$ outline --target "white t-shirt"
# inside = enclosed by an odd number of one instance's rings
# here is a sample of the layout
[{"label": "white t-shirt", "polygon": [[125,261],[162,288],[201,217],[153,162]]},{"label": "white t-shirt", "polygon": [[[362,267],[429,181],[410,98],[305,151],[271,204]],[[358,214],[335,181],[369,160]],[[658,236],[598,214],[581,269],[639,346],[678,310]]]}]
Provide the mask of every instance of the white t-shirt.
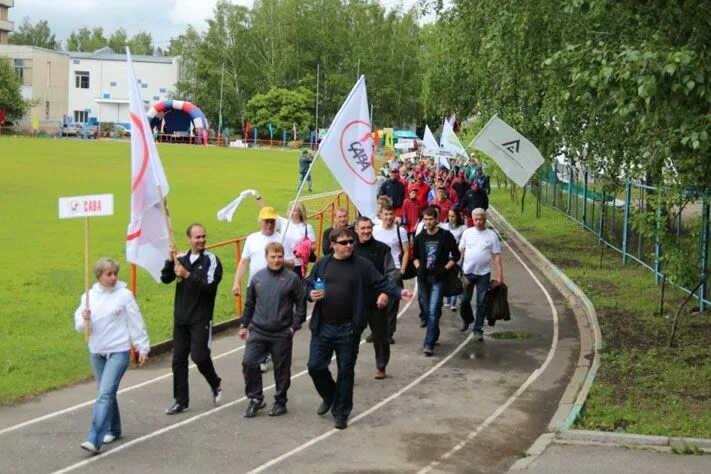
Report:
[{"label": "white t-shirt", "polygon": [[[251,234],[246,238],[244,246],[242,250],[241,259],[249,261],[249,278],[247,284],[249,285],[254,274],[260,270],[267,267],[265,255],[265,249],[266,245],[272,242],[282,242],[282,235],[276,231],[272,235],[268,236],[259,231]],[[284,247],[284,259],[292,262],[294,258],[290,239],[286,238],[283,243]]]},{"label": "white t-shirt", "polygon": [[459,244],[464,231],[467,229],[467,226],[464,224],[458,227],[450,228],[451,227],[449,222],[439,223],[440,228],[447,230],[453,235],[457,244]]},{"label": "white t-shirt", "polygon": [[494,231],[487,229],[480,231],[475,227],[471,227],[463,232],[459,246],[460,251],[464,251],[464,255],[463,270],[465,274],[484,275],[491,272],[492,260],[492,254],[500,254],[500,246],[498,236]]},{"label": "white t-shirt", "polygon": [[391,254],[393,258],[396,268],[400,269],[401,265],[400,260],[401,249],[400,244],[402,240],[403,246],[409,243],[406,231],[401,227],[399,227],[400,237],[399,241],[397,232],[398,228],[395,224],[389,229],[385,229],[382,224],[380,224],[373,227],[373,237],[377,240],[388,245],[391,250]]},{"label": "white t-shirt", "polygon": [[[307,236],[311,241],[313,243],[317,242],[314,230],[311,224],[297,223],[292,221],[288,223],[287,235],[286,233],[287,238],[292,244],[292,246],[302,241]],[[283,231],[287,226],[287,219],[280,216],[277,216],[276,229],[279,233],[283,233]],[[295,266],[301,266],[303,263],[300,258],[293,257]]]}]

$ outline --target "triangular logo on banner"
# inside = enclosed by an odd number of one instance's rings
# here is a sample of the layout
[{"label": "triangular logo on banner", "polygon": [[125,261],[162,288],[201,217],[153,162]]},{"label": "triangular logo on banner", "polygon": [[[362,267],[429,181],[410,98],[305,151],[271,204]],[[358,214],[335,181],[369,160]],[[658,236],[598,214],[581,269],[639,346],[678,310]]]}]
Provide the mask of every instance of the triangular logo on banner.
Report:
[{"label": "triangular logo on banner", "polygon": [[501,144],[505,149],[511,153],[518,153],[519,151],[520,139],[519,141],[518,139],[513,141],[507,142]]}]

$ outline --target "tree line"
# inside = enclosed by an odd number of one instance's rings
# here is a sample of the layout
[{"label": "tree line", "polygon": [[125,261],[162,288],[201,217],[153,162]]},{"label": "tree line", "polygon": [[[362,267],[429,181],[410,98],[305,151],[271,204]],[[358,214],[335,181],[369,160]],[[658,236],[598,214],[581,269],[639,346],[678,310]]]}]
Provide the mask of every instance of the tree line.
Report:
[{"label": "tree line", "polygon": [[[708,132],[711,119],[711,3],[707,0],[539,0],[475,0],[421,0],[409,11],[387,9],[374,0],[256,0],[251,8],[219,0],[204,33],[190,27],[158,53],[182,56],[182,73],[173,95],[195,102],[216,122],[222,102],[223,125],[241,131],[246,120],[263,130],[270,122],[274,127],[291,129],[294,122],[301,131],[329,123],[359,74],[365,73],[375,126],[437,125],[447,115],[487,118],[496,113],[532,140],[547,158],[563,152],[571,162],[581,163],[614,186],[630,175],[654,183],[663,182],[670,171],[676,184],[704,188],[711,184],[711,164]],[[66,42],[67,50],[88,51],[108,45],[118,52],[128,42],[136,54],[154,53],[150,32],[128,37],[122,28],[107,37],[101,28],[74,30]],[[26,19],[9,40],[57,49],[58,45],[45,20],[33,25]],[[424,23],[422,17],[434,12],[436,20]],[[314,116],[318,81],[318,117]],[[473,134],[482,124],[480,120],[468,133]]]}]

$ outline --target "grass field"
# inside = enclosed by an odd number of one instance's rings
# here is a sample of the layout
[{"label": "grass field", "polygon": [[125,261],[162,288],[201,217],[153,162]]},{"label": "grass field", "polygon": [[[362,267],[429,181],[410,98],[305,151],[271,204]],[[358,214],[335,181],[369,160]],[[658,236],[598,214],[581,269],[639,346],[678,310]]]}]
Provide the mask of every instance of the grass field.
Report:
[{"label": "grass field", "polygon": [[667,347],[672,315],[685,296],[681,291],[667,288],[665,315],[659,316],[658,307],[660,288],[654,284],[653,274],[635,263],[622,265],[620,254],[608,248],[600,267],[600,248],[594,235],[547,206],[542,206],[541,218],[535,218],[535,199],[529,196],[524,214],[520,209],[520,201],[514,203],[504,189],[492,192],[492,204],[517,229],[582,288],[594,304],[600,324],[603,341],[601,364],[591,391],[577,424],[577,428],[646,434],[711,438],[711,384],[711,313],[691,314],[685,312],[681,317],[674,349]]},{"label": "grass field", "polygon": [[[114,193],[114,216],[93,218],[91,222],[92,262],[105,255],[119,258],[122,263],[120,279],[129,282],[129,266],[124,262],[126,229],[129,219],[130,151],[128,142],[110,142],[0,137],[0,161],[4,171],[0,179],[0,214],[6,223],[6,233],[0,235],[2,264],[0,273],[0,403],[8,403],[26,396],[55,388],[91,376],[83,335],[73,330],[73,317],[84,283],[84,224],[82,219],[58,220],[57,199],[62,196]],[[245,189],[257,189],[268,203],[284,215],[288,201],[294,198],[298,179],[298,152],[260,151],[177,145],[159,145],[159,151],[171,188],[167,198],[179,248],[186,248],[184,229],[192,222],[202,222],[208,230],[208,244],[228,240],[257,230],[257,205],[253,199],[243,203],[231,223],[216,221],[215,213]],[[157,284],[144,270],[139,270],[137,299],[147,323],[152,343],[171,337],[173,286]],[[218,292],[214,319],[219,322],[235,315],[234,300],[230,294],[235,268],[233,246],[216,251],[223,263],[225,275]],[[318,161],[313,171],[314,193],[336,190],[338,186],[322,162]]]}]

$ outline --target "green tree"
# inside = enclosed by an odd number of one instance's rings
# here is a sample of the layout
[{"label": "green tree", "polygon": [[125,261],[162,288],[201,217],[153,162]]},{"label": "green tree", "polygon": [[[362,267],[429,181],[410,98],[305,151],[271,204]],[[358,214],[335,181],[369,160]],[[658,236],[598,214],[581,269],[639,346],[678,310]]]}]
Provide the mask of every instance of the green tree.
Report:
[{"label": "green tree", "polygon": [[10,44],[35,46],[55,50],[59,50],[60,45],[51,30],[46,20],[39,20],[36,24],[32,24],[29,17],[25,17],[15,32],[11,33],[7,39]]},{"label": "green tree", "polygon": [[102,48],[108,46],[108,40],[105,38],[103,28],[99,27],[96,27],[90,30],[86,27],[82,27],[72,32],[67,39],[67,51],[92,52]]},{"label": "green tree", "polygon": [[[115,52],[121,54],[125,54],[125,48],[128,43],[128,39],[127,34],[124,28],[119,28],[109,37],[108,42],[108,46]],[[131,47],[131,54],[139,54],[134,51]]]},{"label": "green tree", "polygon": [[31,104],[22,98],[21,91],[21,82],[10,63],[9,60],[0,59],[0,110],[4,110],[9,118],[19,119],[25,115]]},{"label": "green tree", "polygon": [[256,94],[246,103],[245,110],[246,118],[250,120],[253,126],[263,130],[267,130],[267,126],[270,122],[275,130],[292,129],[294,122],[297,126],[297,130],[306,131],[314,125],[314,117],[312,111],[314,100],[314,92],[302,87],[292,90],[273,87],[265,94]]},{"label": "green tree", "polygon": [[152,36],[149,32],[139,32],[128,40],[128,44],[132,53],[132,54],[149,55],[153,55]]}]

